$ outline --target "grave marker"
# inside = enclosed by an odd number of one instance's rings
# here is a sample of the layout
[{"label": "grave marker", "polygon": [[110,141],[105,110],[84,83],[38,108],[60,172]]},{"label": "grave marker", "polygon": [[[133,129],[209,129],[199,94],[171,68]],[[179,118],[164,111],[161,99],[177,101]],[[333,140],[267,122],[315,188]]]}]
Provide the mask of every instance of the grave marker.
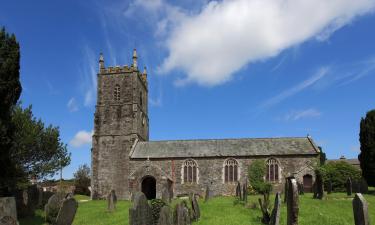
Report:
[{"label": "grave marker", "polygon": [[298,192],[297,181],[293,178],[289,178],[288,181],[288,186],[287,191],[288,189],[287,196],[287,225],[298,225],[299,202],[299,197]]},{"label": "grave marker", "polygon": [[360,193],[356,193],[354,198],[352,202],[354,215],[355,225],[370,225],[368,211],[368,203]]}]

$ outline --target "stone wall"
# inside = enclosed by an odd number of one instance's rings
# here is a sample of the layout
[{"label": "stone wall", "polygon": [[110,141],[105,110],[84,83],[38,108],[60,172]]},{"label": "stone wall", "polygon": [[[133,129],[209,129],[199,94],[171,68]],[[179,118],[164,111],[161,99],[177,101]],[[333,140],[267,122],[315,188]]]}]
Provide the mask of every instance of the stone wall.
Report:
[{"label": "stone wall", "polygon": [[[130,190],[133,191],[140,191],[142,178],[145,176],[150,175],[155,177],[157,182],[157,197],[161,197],[161,185],[169,179],[173,181],[173,192],[175,197],[178,195],[187,194],[190,192],[194,192],[204,196],[205,188],[208,184],[213,195],[234,195],[236,183],[224,183],[224,161],[228,158],[198,158],[194,159],[198,165],[197,184],[182,184],[183,177],[182,174],[182,167],[185,159],[163,159],[157,160],[151,159],[149,163],[152,172],[147,172],[146,169],[147,160],[131,160],[129,170],[132,175],[130,178],[132,184]],[[314,178],[314,166],[318,164],[318,159],[316,155],[312,155],[310,156],[282,156],[274,157],[279,163],[279,180],[273,184],[274,186],[274,191],[282,191],[285,178],[289,176],[294,175],[299,182],[302,182],[304,174],[311,174]],[[242,183],[247,177],[247,169],[251,162],[257,159],[267,160],[270,157],[242,157],[237,159],[239,166],[239,179]],[[161,171],[158,175],[155,171]]]}]

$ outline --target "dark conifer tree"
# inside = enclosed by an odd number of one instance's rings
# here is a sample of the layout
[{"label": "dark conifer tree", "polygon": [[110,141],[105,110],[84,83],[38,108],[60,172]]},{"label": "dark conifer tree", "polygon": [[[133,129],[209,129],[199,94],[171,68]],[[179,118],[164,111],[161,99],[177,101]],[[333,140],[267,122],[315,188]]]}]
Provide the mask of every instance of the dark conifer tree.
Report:
[{"label": "dark conifer tree", "polygon": [[361,152],[358,157],[362,171],[362,174],[369,186],[375,186],[375,110],[367,112],[366,117],[361,119],[360,126],[360,145],[361,143],[360,150]]},{"label": "dark conifer tree", "polygon": [[19,80],[20,58],[20,50],[19,45],[14,34],[9,35],[3,27],[0,31],[0,172],[0,196],[9,194],[9,192],[15,184],[13,177],[17,175],[17,168],[15,164],[11,159],[11,152],[12,140],[14,129],[11,122],[12,107],[16,104],[20,96],[22,88]]}]

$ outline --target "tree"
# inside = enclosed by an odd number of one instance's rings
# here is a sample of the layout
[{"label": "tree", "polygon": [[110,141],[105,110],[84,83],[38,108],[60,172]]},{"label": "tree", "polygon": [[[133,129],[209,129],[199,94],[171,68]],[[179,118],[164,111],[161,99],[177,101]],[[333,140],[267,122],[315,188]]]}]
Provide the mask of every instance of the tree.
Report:
[{"label": "tree", "polygon": [[361,118],[359,139],[361,144],[360,149],[361,152],[358,157],[362,171],[362,175],[367,182],[369,186],[375,186],[375,110],[368,111],[365,118]]},{"label": "tree", "polygon": [[74,174],[75,182],[75,194],[91,195],[90,194],[90,192],[88,188],[90,185],[90,169],[88,165],[86,164],[82,164],[84,165],[80,165],[78,169]]},{"label": "tree", "polygon": [[16,163],[17,161],[17,166],[22,169],[23,176],[19,176],[17,181],[21,182],[26,179],[34,176],[40,179],[53,175],[63,167],[67,166],[70,162],[70,154],[67,150],[66,145],[61,141],[60,136],[59,128],[51,125],[47,126],[40,119],[34,118],[31,105],[23,110],[20,104],[18,104],[13,108],[12,119],[15,130],[14,129],[12,152],[11,156]]},{"label": "tree", "polygon": [[15,187],[14,177],[16,177],[19,170],[16,166],[15,162],[11,160],[11,151],[13,132],[13,127],[11,121],[11,114],[12,108],[17,102],[20,96],[22,88],[19,80],[20,58],[20,48],[18,43],[14,34],[9,35],[3,27],[0,31],[0,172],[0,196],[8,195],[11,189]]},{"label": "tree", "polygon": [[330,180],[331,181],[332,187],[335,191],[345,191],[345,188],[346,182],[349,177],[353,180],[359,180],[361,177],[360,170],[356,167],[344,161],[338,161],[336,162],[329,162],[322,166],[318,168],[316,172],[322,175],[323,179],[323,183],[324,182],[326,186]]}]

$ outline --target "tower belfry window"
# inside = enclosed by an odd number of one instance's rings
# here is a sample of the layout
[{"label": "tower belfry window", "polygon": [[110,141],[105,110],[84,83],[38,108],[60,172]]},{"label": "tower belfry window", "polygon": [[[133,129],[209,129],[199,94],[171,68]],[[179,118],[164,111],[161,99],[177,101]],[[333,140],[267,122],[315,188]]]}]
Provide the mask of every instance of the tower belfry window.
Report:
[{"label": "tower belfry window", "polygon": [[116,83],[114,90],[114,99],[115,101],[119,101],[120,99],[120,86],[117,84]]}]

